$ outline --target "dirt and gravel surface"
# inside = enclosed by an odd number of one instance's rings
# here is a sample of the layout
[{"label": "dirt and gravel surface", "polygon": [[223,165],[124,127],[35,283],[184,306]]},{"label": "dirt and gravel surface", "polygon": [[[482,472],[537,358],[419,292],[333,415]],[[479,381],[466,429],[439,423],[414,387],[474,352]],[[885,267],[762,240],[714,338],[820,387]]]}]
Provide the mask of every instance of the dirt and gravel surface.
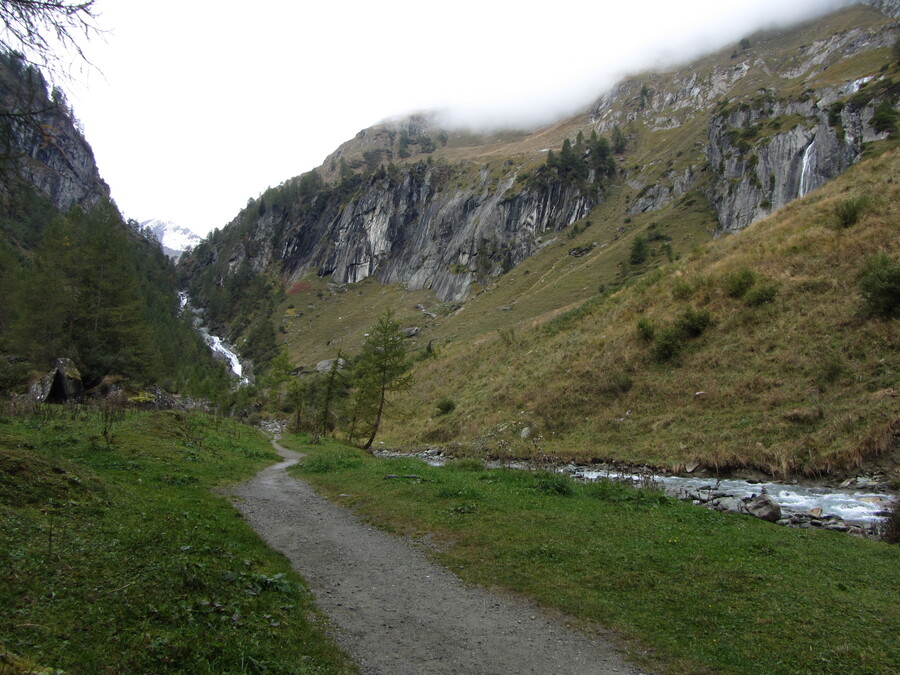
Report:
[{"label": "dirt and gravel surface", "polygon": [[546,615],[531,604],[467,586],[447,570],[429,561],[410,541],[383,532],[359,521],[352,513],[316,495],[308,485],[288,475],[285,470],[301,456],[273,443],[285,460],[262,471],[254,479],[231,490],[237,508],[268,545],[289,557],[295,569],[307,580],[319,606],[336,627],[335,638],[364,672],[396,675],[442,673],[491,674],[535,673],[548,674],[640,673],[603,636],[587,636],[569,629],[557,618]]}]

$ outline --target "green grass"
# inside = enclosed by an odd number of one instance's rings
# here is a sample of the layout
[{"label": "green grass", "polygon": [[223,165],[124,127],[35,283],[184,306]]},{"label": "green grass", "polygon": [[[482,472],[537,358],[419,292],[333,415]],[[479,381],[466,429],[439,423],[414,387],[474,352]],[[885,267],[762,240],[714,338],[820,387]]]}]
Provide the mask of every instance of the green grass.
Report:
[{"label": "green grass", "polygon": [[27,662],[75,673],[261,673],[356,672],[333,643],[323,636],[323,623],[304,584],[283,557],[267,549],[215,487],[246,479],[276,458],[270,446],[256,430],[196,413],[129,413],[113,427],[111,448],[101,437],[96,413],[86,408],[45,407],[35,416],[0,418],[0,645]]},{"label": "green grass", "polygon": [[[432,556],[467,581],[521,593],[582,620],[614,628],[640,652],[648,654],[649,665],[664,672],[783,673],[890,673],[900,671],[900,608],[894,600],[900,592],[900,548],[829,532],[782,528],[750,518],[704,510],[652,492],[640,492],[616,483],[576,484],[551,474],[509,470],[485,471],[468,460],[439,469],[407,459],[379,460],[331,441],[309,446],[296,436],[283,442],[309,455],[295,472],[381,528],[415,537],[427,535]],[[415,475],[416,479],[383,480],[386,474]]]}]

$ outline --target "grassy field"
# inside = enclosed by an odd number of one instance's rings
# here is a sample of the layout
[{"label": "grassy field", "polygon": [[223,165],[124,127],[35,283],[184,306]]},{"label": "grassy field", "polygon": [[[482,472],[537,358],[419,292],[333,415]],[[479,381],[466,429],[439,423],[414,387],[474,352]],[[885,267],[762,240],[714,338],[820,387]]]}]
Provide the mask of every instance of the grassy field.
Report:
[{"label": "grassy field", "polygon": [[615,483],[579,484],[554,474],[509,470],[484,470],[480,462],[464,460],[440,469],[409,459],[381,460],[332,441],[308,446],[296,435],[282,442],[308,455],[301,465],[291,470],[377,526],[421,540],[432,556],[469,582],[524,594],[579,619],[588,630],[593,622],[615,629],[649,667],[671,673],[894,673],[900,671],[900,606],[900,547],[829,532],[782,528],[748,517],[713,512]]},{"label": "grassy field", "polygon": [[102,419],[95,409],[55,407],[38,408],[36,414],[0,418],[0,653],[0,673],[32,672],[31,668],[61,669],[68,673],[355,673],[355,668],[324,635],[325,623],[312,604],[309,592],[284,558],[267,549],[216,488],[248,478],[276,457],[262,435],[251,428],[197,413],[131,412],[108,427],[104,438]]}]

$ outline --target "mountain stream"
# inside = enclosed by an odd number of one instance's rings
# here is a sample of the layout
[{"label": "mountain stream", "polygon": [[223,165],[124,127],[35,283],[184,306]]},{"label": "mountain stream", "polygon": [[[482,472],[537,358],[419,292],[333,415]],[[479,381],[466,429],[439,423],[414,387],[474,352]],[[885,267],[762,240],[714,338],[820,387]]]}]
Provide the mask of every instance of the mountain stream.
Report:
[{"label": "mountain stream", "polygon": [[[577,480],[590,481],[605,479],[626,481],[638,486],[660,487],[666,493],[681,499],[702,503],[712,502],[714,498],[728,497],[743,500],[765,493],[779,505],[785,519],[800,515],[814,514],[817,520],[838,520],[866,531],[876,528],[897,497],[889,493],[884,484],[871,478],[861,477],[844,481],[839,488],[820,485],[803,485],[796,483],[767,482],[733,479],[720,479],[697,476],[675,476],[622,471],[598,466],[581,466],[570,464],[557,469]],[[412,456],[434,466],[441,466],[451,459],[434,448],[412,455],[382,451],[375,453],[383,457]],[[505,467],[526,470],[536,468],[526,463],[487,463],[487,468]]]}]

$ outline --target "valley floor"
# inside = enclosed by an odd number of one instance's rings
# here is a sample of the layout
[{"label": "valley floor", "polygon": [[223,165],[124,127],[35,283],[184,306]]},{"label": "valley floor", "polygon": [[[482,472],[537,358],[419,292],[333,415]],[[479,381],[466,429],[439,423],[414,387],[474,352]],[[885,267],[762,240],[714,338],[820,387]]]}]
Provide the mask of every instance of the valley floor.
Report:
[{"label": "valley floor", "polygon": [[352,656],[364,673],[580,673],[639,673],[638,669],[626,663],[613,643],[603,635],[584,636],[528,603],[464,585],[453,573],[431,562],[407,540],[385,533],[361,522],[348,511],[316,495],[307,484],[287,475],[285,469],[302,456],[274,443],[285,461],[263,470],[255,479],[232,490],[237,506],[248,522],[271,547],[285,554],[314,591],[316,603],[337,626],[337,641]]}]

